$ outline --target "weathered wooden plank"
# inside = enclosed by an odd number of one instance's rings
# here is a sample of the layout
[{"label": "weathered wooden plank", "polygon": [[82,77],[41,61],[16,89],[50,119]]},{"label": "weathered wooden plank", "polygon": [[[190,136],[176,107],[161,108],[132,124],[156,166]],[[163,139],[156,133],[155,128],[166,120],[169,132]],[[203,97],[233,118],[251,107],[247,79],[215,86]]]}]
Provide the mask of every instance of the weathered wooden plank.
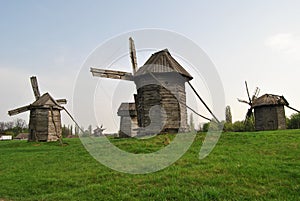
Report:
[{"label": "weathered wooden plank", "polygon": [[28,106],[21,107],[13,110],[8,111],[8,113],[10,116],[25,112],[29,110],[30,109],[30,105],[26,105]]},{"label": "weathered wooden plank", "polygon": [[59,104],[67,104],[67,100],[65,99],[58,99],[55,101]]},{"label": "weathered wooden plank", "polygon": [[92,68],[90,69],[90,73],[91,71],[93,76],[101,77],[115,79],[119,79],[123,80],[132,81],[133,79],[133,77],[131,73],[120,71],[108,70],[104,69]]},{"label": "weathered wooden plank", "polygon": [[34,95],[37,101],[38,98],[39,100],[40,94],[40,92],[38,86],[37,78],[34,76],[33,76],[30,78],[32,87],[34,94]]}]

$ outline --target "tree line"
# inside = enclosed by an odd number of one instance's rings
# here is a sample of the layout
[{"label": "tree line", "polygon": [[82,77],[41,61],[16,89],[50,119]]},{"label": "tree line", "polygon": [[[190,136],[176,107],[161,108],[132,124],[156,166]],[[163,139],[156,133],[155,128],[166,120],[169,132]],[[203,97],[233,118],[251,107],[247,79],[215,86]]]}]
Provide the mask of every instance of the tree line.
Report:
[{"label": "tree line", "polygon": [[[0,122],[0,134],[11,135],[14,137],[21,133],[29,133],[28,125],[24,119],[21,119],[19,118],[12,121],[3,122],[5,121]],[[73,130],[73,125],[63,125],[62,128],[62,135],[63,137],[67,137],[70,135],[78,135],[80,132],[80,130],[76,125],[74,131]]]},{"label": "tree line", "polygon": [[[255,124],[254,115],[247,119],[242,121],[238,121],[232,122],[232,116],[230,106],[227,106],[225,110],[225,121],[222,121],[223,127],[223,131],[226,132],[248,132],[255,131]],[[292,114],[290,117],[286,117],[286,121],[287,129],[300,129],[300,113],[294,113],[296,114]],[[209,128],[211,125],[210,123],[206,123],[199,129],[202,131],[207,132]]]},{"label": "tree line", "polygon": [[13,121],[4,122],[0,122],[0,132],[1,134],[12,135],[14,137],[18,135],[20,133],[27,133],[28,131],[28,125],[25,120],[19,118]]}]

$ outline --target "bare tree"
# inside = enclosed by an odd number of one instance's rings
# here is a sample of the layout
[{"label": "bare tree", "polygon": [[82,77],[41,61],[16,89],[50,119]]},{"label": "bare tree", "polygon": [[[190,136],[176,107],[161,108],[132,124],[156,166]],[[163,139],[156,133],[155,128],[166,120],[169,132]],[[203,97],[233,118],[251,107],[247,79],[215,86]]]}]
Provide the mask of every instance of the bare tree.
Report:
[{"label": "bare tree", "polygon": [[0,132],[4,132],[5,130],[5,122],[0,122]]},{"label": "bare tree", "polygon": [[79,135],[79,126],[77,125],[75,125],[75,135]]},{"label": "bare tree", "polygon": [[19,118],[14,121],[14,126],[21,129],[24,129],[28,127],[26,121],[22,119]]},{"label": "bare tree", "polygon": [[10,130],[13,129],[14,125],[14,122],[10,121],[11,122],[5,122],[5,128],[6,130]]}]

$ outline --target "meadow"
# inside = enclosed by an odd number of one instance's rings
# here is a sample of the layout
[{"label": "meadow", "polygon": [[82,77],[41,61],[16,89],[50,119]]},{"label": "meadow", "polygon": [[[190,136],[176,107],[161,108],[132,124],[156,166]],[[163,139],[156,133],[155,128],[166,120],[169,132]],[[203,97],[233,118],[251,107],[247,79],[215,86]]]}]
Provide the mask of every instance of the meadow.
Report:
[{"label": "meadow", "polygon": [[[80,139],[63,139],[67,146],[60,146],[58,142],[42,143],[19,141],[0,141],[0,201],[21,200],[57,200],[61,201],[66,200],[298,200],[300,196],[300,130],[285,130],[283,131],[249,132],[237,133],[223,133],[217,145],[210,155],[202,160],[199,160],[199,151],[206,133],[199,133],[191,147],[177,162],[166,168],[154,173],[139,175],[134,175],[117,172],[104,166],[91,157],[81,143]],[[109,139],[120,148],[133,153],[149,153],[160,149],[165,146],[163,142],[166,136],[160,135],[147,140],[129,139]],[[172,139],[172,135],[167,136]]]}]

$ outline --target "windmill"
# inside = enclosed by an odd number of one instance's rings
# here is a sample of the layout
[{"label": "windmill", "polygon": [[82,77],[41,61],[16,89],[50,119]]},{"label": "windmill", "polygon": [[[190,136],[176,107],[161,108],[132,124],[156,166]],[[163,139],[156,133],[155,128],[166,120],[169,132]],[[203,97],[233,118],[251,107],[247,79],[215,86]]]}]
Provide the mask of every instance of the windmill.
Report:
[{"label": "windmill", "polygon": [[[132,38],[130,36],[129,41],[129,52],[132,68],[132,73],[128,72],[94,68],[90,70],[93,76],[130,81],[134,82],[136,86],[137,92],[134,96],[135,103],[122,103],[118,111],[118,115],[121,117],[120,126],[120,136],[124,136],[124,134],[132,137],[140,133],[140,135],[148,135],[148,132],[153,132],[150,130],[158,130],[162,133],[166,132],[171,133],[184,132],[188,131],[187,116],[187,108],[191,109],[186,104],[186,98],[185,83],[188,83],[201,101],[217,121],[218,121],[192,86],[189,81],[194,78],[171,56],[170,52],[166,49],[156,52],[146,61],[144,65],[138,68],[135,46]],[[157,105],[161,106],[165,111],[158,110],[154,112],[156,118],[151,118],[151,110]]]},{"label": "windmill", "polygon": [[264,130],[269,130],[286,129],[286,120],[284,106],[288,107],[288,108],[300,113],[300,111],[290,106],[287,100],[282,96],[271,94],[265,94],[259,97],[258,96],[260,90],[257,87],[252,97],[250,99],[247,83],[245,81],[247,94],[248,95],[249,101],[242,100],[238,99],[238,101],[248,104],[250,107],[247,112],[246,117],[247,121],[252,115],[254,109],[255,130],[259,131]]},{"label": "windmill", "polygon": [[237,100],[240,102],[245,103],[249,105],[250,107],[247,111],[245,119],[246,122],[252,115],[253,113],[253,106],[252,108],[253,102],[256,98],[257,100],[257,98],[259,94],[260,90],[257,86],[252,96],[251,98],[250,95],[248,88],[247,81],[245,81],[245,85],[248,98],[249,101],[244,100],[240,99]]},{"label": "windmill", "polygon": [[104,136],[103,131],[107,129],[102,127],[104,126],[102,125],[101,124],[100,129],[97,125],[96,129],[93,130],[93,135],[96,137]]},{"label": "windmill", "polygon": [[61,138],[62,133],[61,122],[61,118],[60,111],[64,109],[61,105],[67,103],[67,99],[60,99],[56,100],[51,97],[49,93],[45,93],[41,97],[38,85],[37,79],[34,75],[30,78],[33,91],[35,97],[35,101],[31,104],[13,110],[7,111],[10,116],[25,112],[30,110],[29,131],[29,136],[28,141],[56,141]]}]

